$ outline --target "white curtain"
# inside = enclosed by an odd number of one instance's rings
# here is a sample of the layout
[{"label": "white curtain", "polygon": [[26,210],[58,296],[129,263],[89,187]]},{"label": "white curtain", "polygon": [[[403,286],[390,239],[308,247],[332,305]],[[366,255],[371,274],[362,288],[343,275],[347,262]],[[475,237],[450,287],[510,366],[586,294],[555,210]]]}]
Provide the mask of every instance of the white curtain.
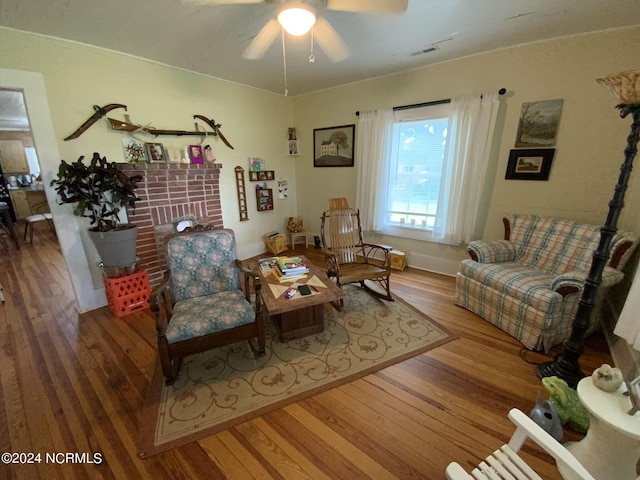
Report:
[{"label": "white curtain", "polygon": [[355,160],[357,176],[356,207],[360,209],[360,214],[363,231],[379,230],[383,225],[385,210],[386,189],[382,177],[385,168],[392,139],[393,119],[393,110],[389,108],[365,112],[360,112],[356,130]]},{"label": "white curtain", "polygon": [[456,244],[472,241],[478,227],[480,202],[492,145],[491,145],[500,103],[498,93],[485,93],[456,99],[452,99],[450,121],[447,135],[448,139],[443,168],[443,188],[440,193],[433,235],[434,239]]},{"label": "white curtain", "polygon": [[629,291],[624,305],[615,327],[614,334],[624,339],[636,350],[640,350],[640,266],[639,266]]}]

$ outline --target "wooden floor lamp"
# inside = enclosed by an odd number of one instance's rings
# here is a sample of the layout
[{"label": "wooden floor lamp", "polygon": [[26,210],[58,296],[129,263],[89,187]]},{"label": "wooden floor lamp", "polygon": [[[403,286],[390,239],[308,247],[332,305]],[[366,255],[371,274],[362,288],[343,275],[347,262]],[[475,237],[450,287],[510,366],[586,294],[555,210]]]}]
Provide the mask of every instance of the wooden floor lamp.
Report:
[{"label": "wooden floor lamp", "polygon": [[552,361],[540,364],[537,368],[537,375],[541,378],[556,376],[566,381],[569,386],[575,388],[580,379],[585,376],[580,368],[579,359],[584,349],[584,337],[589,325],[591,313],[594,307],[597,289],[601,283],[603,270],[609,258],[612,240],[617,230],[617,222],[624,205],[624,198],[632,169],[632,164],[637,152],[637,145],[640,138],[640,70],[616,73],[596,80],[607,87],[622,102],[616,106],[620,111],[621,119],[631,115],[633,119],[624,154],[624,161],[620,169],[620,173],[613,197],[609,204],[609,212],[601,229],[599,244],[593,255],[593,259],[575,315],[573,319],[571,336],[564,344],[564,351]]}]

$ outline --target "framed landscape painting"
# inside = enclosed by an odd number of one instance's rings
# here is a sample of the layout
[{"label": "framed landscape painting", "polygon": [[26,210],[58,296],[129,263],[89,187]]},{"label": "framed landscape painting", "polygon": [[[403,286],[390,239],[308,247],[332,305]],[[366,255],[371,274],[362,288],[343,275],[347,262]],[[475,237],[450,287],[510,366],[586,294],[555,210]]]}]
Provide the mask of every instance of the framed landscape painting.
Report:
[{"label": "framed landscape painting", "polygon": [[525,103],[522,104],[520,118],[515,145],[516,148],[538,148],[555,147],[563,102],[562,98],[561,99],[549,100]]}]

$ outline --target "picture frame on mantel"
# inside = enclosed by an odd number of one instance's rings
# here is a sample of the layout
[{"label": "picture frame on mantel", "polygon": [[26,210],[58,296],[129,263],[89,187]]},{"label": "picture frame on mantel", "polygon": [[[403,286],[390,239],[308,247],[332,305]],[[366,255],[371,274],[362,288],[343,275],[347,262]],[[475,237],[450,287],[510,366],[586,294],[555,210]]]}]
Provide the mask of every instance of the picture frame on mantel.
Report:
[{"label": "picture frame on mantel", "polygon": [[204,157],[203,150],[201,145],[189,145],[189,156],[192,164],[204,164]]},{"label": "picture frame on mantel", "polygon": [[508,180],[533,180],[544,181],[548,180],[552,161],[555,153],[555,149],[511,149],[505,177]]},{"label": "picture frame on mantel", "polygon": [[314,129],[314,167],[354,167],[355,124],[341,126],[324,128]]},{"label": "picture frame on mantel", "polygon": [[167,155],[164,147],[162,143],[144,143],[145,151],[148,159],[150,163],[167,163]]}]

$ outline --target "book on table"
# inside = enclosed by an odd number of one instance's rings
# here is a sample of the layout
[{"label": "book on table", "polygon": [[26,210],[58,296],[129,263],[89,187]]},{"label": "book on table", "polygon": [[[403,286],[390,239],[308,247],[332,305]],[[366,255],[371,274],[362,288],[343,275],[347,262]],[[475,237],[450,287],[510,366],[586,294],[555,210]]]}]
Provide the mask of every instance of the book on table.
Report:
[{"label": "book on table", "polygon": [[289,282],[301,279],[306,278],[308,272],[305,272],[297,274],[285,275],[281,272],[279,268],[274,268],[271,270],[271,274],[275,278],[280,282]]},{"label": "book on table", "polygon": [[309,270],[308,266],[306,265],[300,257],[276,257],[276,264],[280,271],[284,276],[293,276],[297,275],[306,274]]}]

